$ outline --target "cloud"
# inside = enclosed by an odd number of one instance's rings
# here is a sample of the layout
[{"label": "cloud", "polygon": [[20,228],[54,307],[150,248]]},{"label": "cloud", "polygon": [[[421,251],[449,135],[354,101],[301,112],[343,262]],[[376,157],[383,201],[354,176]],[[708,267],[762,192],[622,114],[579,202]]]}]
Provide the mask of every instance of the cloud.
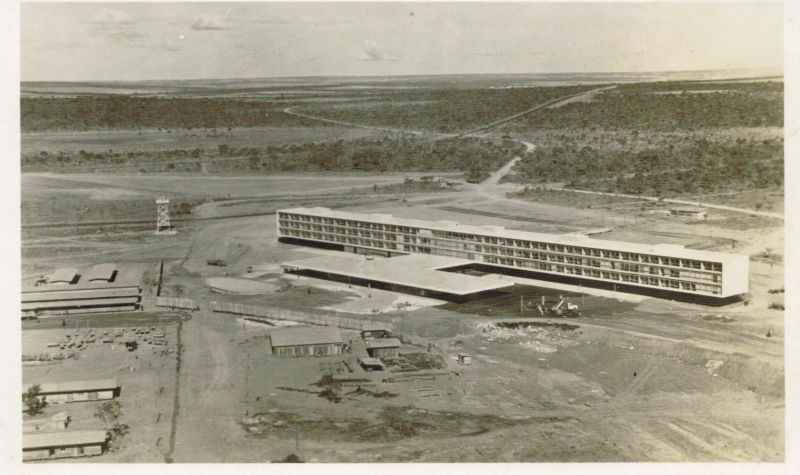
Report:
[{"label": "cloud", "polygon": [[110,25],[131,25],[135,23],[133,19],[130,15],[123,11],[104,8],[95,13],[91,18],[89,22],[93,24],[98,24],[107,26]]},{"label": "cloud", "polygon": [[95,13],[88,21],[89,29],[89,34],[94,37],[99,37],[115,43],[141,47],[145,45],[146,35],[138,31],[135,19],[125,12],[118,10],[104,8]]},{"label": "cloud", "polygon": [[399,57],[379,47],[376,42],[367,39],[364,43],[361,60],[366,61],[373,61],[377,62],[382,61],[395,61],[399,60]]},{"label": "cloud", "polygon": [[198,31],[209,31],[226,30],[231,28],[228,19],[231,11],[230,9],[226,11],[225,15],[209,14],[198,16],[191,25],[191,29]]}]

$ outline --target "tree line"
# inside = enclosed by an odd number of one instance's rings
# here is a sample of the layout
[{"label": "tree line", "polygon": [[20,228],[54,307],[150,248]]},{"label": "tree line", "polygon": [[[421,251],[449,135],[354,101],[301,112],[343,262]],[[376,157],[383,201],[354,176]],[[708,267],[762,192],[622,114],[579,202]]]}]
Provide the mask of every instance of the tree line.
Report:
[{"label": "tree line", "polygon": [[48,152],[22,154],[22,171],[124,166],[141,167],[141,172],[176,171],[198,171],[203,163],[213,163],[216,171],[266,173],[316,171],[353,171],[376,172],[415,171],[463,171],[478,180],[500,167],[512,157],[524,153],[524,146],[509,140],[489,140],[470,137],[446,139],[432,142],[410,137],[386,136],[381,138],[366,138],[326,142],[274,145],[262,147],[237,147],[222,143],[214,149],[200,148],[145,152],[89,152],[85,151],[48,153]]},{"label": "tree line", "polygon": [[282,127],[322,126],[326,124],[285,114],[281,110],[289,104],[264,101],[252,101],[216,98],[147,97],[124,95],[99,95],[95,96],[60,97],[21,97],[21,131],[26,132],[61,130],[133,129],[163,128],[174,129],[245,127],[265,126]]}]

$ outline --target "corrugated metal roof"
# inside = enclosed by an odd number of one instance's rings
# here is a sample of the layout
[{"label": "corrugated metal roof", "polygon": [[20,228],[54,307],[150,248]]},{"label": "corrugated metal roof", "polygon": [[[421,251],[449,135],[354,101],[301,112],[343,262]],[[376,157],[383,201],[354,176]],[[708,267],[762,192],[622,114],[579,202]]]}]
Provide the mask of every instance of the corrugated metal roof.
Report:
[{"label": "corrugated metal roof", "polygon": [[108,433],[104,430],[83,430],[81,431],[66,431],[47,433],[24,433],[22,442],[23,450],[29,450],[94,444],[100,444],[104,442],[108,439]]},{"label": "corrugated metal roof", "polygon": [[106,263],[100,264],[94,266],[87,271],[85,278],[90,281],[110,281],[117,270],[117,265],[113,263]]},{"label": "corrugated metal roof", "polygon": [[273,330],[270,334],[271,343],[273,347],[321,344],[344,343],[338,328],[332,327],[292,326]]},{"label": "corrugated metal roof", "polygon": [[81,392],[116,389],[120,386],[115,378],[107,378],[109,379],[87,380],[56,382],[32,383],[24,385],[23,391],[26,391],[35,384],[39,384],[41,394],[77,392]]},{"label": "corrugated metal roof", "polygon": [[62,268],[54,271],[48,278],[48,283],[70,283],[74,280],[77,275],[77,270],[73,268]]},{"label": "corrugated metal roof", "polygon": [[750,259],[745,255],[691,249],[671,244],[646,244],[598,239],[587,236],[568,234],[549,234],[509,229],[499,226],[480,226],[455,223],[447,221],[429,221],[401,218],[386,214],[353,213],[320,207],[307,208],[300,207],[278,210],[279,213],[292,213],[316,216],[386,224],[458,233],[473,234],[502,238],[545,242],[571,246],[581,246],[641,254],[664,255],[671,257],[722,262]]},{"label": "corrugated metal roof", "polygon": [[375,339],[365,340],[366,348],[370,349],[381,348],[400,348],[401,344],[400,340],[396,338],[379,338]]}]

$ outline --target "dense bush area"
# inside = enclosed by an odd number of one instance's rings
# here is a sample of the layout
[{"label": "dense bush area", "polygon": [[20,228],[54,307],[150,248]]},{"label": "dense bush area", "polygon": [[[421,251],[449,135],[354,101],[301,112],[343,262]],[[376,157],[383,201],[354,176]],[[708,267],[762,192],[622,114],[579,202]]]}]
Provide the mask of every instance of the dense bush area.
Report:
[{"label": "dense bush area", "polygon": [[513,180],[526,183],[566,182],[569,186],[604,191],[661,196],[665,195],[705,193],[735,189],[763,188],[783,185],[783,139],[757,141],[740,139],[733,143],[715,143],[700,138],[684,146],[678,147],[670,145],[633,153],[623,150],[601,150],[590,147],[579,147],[567,144],[563,147],[538,148],[518,162],[513,170]]},{"label": "dense bush area", "polygon": [[74,97],[22,97],[21,102],[21,128],[23,132],[58,130],[132,129],[143,128],[213,128],[271,126],[320,126],[324,123],[302,119],[281,112],[290,104],[224,99],[159,97],[144,97],[124,95],[89,95]]},{"label": "dense bush area", "polygon": [[264,173],[310,171],[354,171],[377,172],[406,171],[464,171],[481,179],[504,164],[514,156],[523,153],[524,147],[512,141],[495,141],[472,138],[451,139],[427,142],[411,138],[385,138],[379,139],[361,139],[357,140],[261,147],[233,147],[223,144],[212,150],[202,149],[128,153],[112,152],[94,153],[86,152],[49,154],[45,152],[37,154],[24,154],[22,158],[22,171],[59,170],[97,167],[130,166],[138,167],[144,172],[173,171],[198,171],[203,163],[216,162],[213,169],[231,172],[260,172]]},{"label": "dense bush area", "polygon": [[508,125],[507,130],[518,132],[538,128],[563,129],[622,129],[670,131],[702,128],[783,126],[783,83],[684,84],[667,82],[620,86],[616,89],[596,95],[592,102],[574,102],[555,109],[545,109]]},{"label": "dense bush area", "polygon": [[447,132],[461,132],[526,110],[553,99],[591,89],[596,86],[561,86],[555,87],[494,89],[453,89],[425,90],[397,93],[369,102],[361,101],[343,104],[319,104],[300,108],[299,111],[332,119],[376,126]]},{"label": "dense bush area", "polygon": [[[58,130],[132,129],[143,128],[214,128],[268,126],[319,126],[325,123],[283,114],[282,109],[294,105],[283,101],[274,102],[225,98],[150,97],[109,94],[68,97],[22,97],[21,102],[21,124],[23,132]],[[379,96],[364,92],[367,101],[360,100],[343,103],[321,102],[299,109],[304,112],[335,119],[371,125],[453,132],[484,124],[505,116],[520,112],[551,99],[589,89],[585,86],[497,89],[425,89],[397,92],[384,92]]]}]

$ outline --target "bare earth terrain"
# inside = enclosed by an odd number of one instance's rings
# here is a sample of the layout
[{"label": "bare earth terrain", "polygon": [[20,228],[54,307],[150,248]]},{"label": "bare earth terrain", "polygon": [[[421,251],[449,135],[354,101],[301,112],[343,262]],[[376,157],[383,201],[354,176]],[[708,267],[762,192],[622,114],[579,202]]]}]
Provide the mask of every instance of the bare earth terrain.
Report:
[{"label": "bare earth terrain", "polygon": [[[121,384],[122,420],[131,428],[110,453],[81,462],[278,462],[293,454],[309,462],[501,462],[724,461],[779,462],[784,460],[784,312],[771,305],[784,295],[769,290],[783,289],[783,219],[749,214],[756,209],[782,215],[782,186],[705,198],[740,210],[709,209],[706,220],[694,221],[665,215],[666,204],[623,197],[578,195],[555,183],[521,194],[526,184],[503,180],[538,144],[558,137],[508,124],[509,129],[481,131],[486,134],[512,133],[528,150],[481,183],[464,183],[461,170],[435,174],[458,183],[440,191],[388,188],[427,173],[377,173],[354,172],[228,176],[207,174],[24,173],[22,179],[23,281],[55,269],[113,262],[138,278],[144,293],[144,311],[130,315],[76,316],[23,323],[23,354],[36,354],[67,333],[157,326],[167,334],[168,345],[156,349],[144,344],[133,353],[116,344],[94,344],[70,360],[23,366],[24,382],[117,377]],[[458,304],[282,274],[279,263],[334,252],[277,243],[274,210],[292,206],[324,206],[427,220],[446,220],[552,233],[592,232],[596,239],[667,243],[751,255],[750,294],[745,302],[717,308],[523,279],[509,294]],[[321,358],[283,359],[270,355],[266,335],[277,325],[296,324],[284,315],[308,315],[386,323],[402,341],[401,354],[414,370],[365,372],[355,360],[355,353]],[[85,132],[77,136],[40,132],[23,136],[24,150],[105,147],[114,135],[114,149],[135,146],[130,132]],[[537,319],[521,302],[566,295],[581,307],[581,319]],[[306,137],[306,130],[234,129],[239,143],[293,143]],[[165,271],[161,295],[192,298],[200,310],[181,312],[155,308],[154,281],[162,260]],[[211,310],[211,301],[242,303],[268,309],[276,318],[259,322]],[[176,236],[154,236],[154,198],[171,197]],[[99,428],[94,402],[47,407],[45,416],[68,410],[80,428]],[[340,131],[351,138],[383,133],[365,129],[322,126],[307,132],[315,140],[336,140]],[[170,149],[183,140],[173,135],[162,144],[151,130],[142,139],[149,147]],[[348,121],[376,104],[336,108]],[[358,331],[341,329],[344,339],[361,345]],[[746,132],[753,137],[775,137],[775,128]],[[456,362],[459,353],[473,354],[471,366]],[[318,100],[309,111],[321,114],[326,102]],[[225,267],[207,265],[211,259],[224,260]],[[573,98],[564,107],[586,104]]]}]

